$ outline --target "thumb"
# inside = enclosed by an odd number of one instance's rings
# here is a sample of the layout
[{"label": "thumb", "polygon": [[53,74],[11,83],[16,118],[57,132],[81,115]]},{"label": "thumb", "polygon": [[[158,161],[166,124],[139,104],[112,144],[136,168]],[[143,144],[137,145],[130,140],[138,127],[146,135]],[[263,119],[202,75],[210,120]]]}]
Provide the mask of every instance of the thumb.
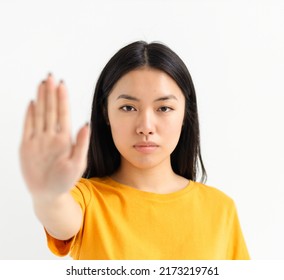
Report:
[{"label": "thumb", "polygon": [[85,164],[87,156],[88,148],[89,144],[90,132],[90,127],[88,123],[86,123],[79,131],[76,138],[76,142],[73,147],[73,151],[71,156],[71,160],[77,164],[81,166]]}]

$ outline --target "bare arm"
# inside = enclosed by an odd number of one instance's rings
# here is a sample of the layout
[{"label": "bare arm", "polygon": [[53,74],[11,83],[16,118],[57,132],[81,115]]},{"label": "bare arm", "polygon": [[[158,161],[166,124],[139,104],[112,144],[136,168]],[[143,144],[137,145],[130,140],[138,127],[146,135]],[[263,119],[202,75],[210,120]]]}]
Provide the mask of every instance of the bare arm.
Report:
[{"label": "bare arm", "polygon": [[32,196],[35,212],[37,216],[50,235],[61,240],[67,240],[76,234],[79,230],[82,223],[82,214],[81,209],[70,194],[70,190],[81,176],[86,166],[86,160],[89,138],[89,126],[85,125],[78,132],[75,143],[71,140],[70,123],[70,118],[67,91],[63,82],[56,86],[53,78],[50,74],[48,78],[39,85],[36,101],[31,102],[28,107],[25,118],[22,140],[20,147],[20,158],[23,177]]}]

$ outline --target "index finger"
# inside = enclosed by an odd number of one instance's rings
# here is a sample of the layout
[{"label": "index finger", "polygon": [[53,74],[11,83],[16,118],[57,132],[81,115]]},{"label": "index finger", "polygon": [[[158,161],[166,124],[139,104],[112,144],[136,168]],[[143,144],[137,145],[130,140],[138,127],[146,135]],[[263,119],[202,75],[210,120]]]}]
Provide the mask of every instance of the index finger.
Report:
[{"label": "index finger", "polygon": [[63,81],[61,80],[57,89],[58,107],[58,122],[59,128],[61,132],[68,132],[70,129],[70,117],[69,106],[67,90],[65,85]]}]

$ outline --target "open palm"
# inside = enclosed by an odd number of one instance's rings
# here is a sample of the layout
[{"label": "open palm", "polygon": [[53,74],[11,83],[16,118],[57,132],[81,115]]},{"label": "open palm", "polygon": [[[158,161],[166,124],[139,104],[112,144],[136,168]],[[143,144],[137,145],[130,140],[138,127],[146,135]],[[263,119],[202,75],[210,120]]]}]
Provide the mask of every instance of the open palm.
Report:
[{"label": "open palm", "polygon": [[56,86],[53,76],[49,75],[39,86],[36,100],[31,102],[28,107],[25,118],[22,140],[20,147],[20,159],[23,176],[32,195],[44,197],[47,196],[51,197],[69,191],[82,174],[86,166],[86,158],[89,140],[89,126],[85,125],[78,132],[75,143],[71,139],[70,118],[67,89],[62,81]]}]

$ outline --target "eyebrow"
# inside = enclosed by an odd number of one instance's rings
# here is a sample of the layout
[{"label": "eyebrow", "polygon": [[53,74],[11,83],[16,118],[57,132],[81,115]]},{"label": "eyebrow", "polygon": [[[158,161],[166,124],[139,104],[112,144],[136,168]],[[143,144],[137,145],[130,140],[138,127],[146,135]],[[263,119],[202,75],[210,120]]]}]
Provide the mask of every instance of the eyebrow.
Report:
[{"label": "eyebrow", "polygon": [[[117,96],[117,100],[120,99],[125,99],[133,101],[135,101],[139,102],[141,100],[137,98],[130,95],[124,94]],[[177,100],[176,96],[172,95],[168,95],[161,97],[154,100],[154,102],[163,101],[169,100],[172,99]]]}]

